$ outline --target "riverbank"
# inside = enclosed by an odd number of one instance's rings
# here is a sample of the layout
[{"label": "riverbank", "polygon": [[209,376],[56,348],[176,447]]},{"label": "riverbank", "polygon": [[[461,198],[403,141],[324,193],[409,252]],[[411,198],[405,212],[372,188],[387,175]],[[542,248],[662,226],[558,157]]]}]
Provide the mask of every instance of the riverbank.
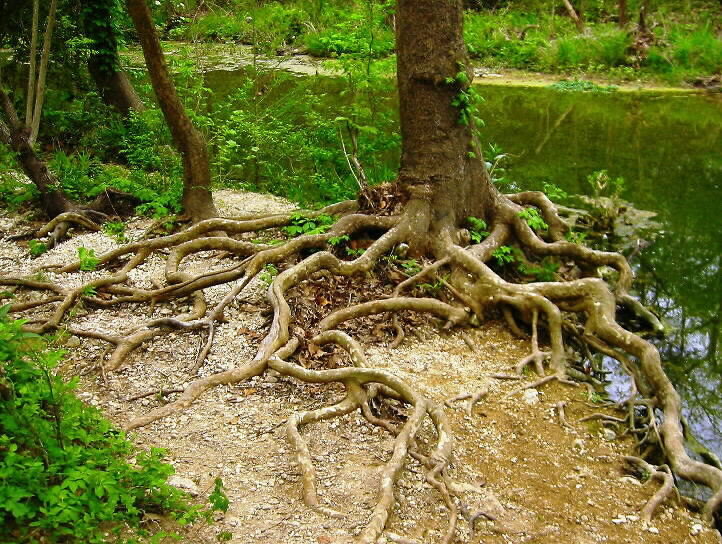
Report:
[{"label": "riverbank", "polygon": [[[365,341],[370,365],[392,373],[446,410],[456,448],[451,473],[470,512],[484,511],[471,532],[469,523],[461,521],[460,540],[473,544],[571,543],[716,544],[717,532],[704,527],[699,518],[674,501],[663,503],[650,524],[641,519],[640,510],[655,492],[657,483],[644,484],[622,471],[622,455],[633,454],[633,442],[611,423],[607,429],[599,420],[580,421],[595,414],[622,415],[590,398],[586,388],[554,384],[523,390],[538,378],[530,374],[516,379],[501,379],[497,376],[513,374],[515,365],[530,352],[530,340],[514,337],[503,323],[490,321],[466,332],[441,330],[426,324],[394,350],[389,346],[391,335],[381,334]],[[342,391],[298,381],[269,372],[237,384],[212,388],[185,411],[136,430],[133,435],[140,446],[165,448],[177,474],[176,482],[203,498],[221,477],[231,502],[228,512],[212,526],[189,530],[184,541],[211,544],[223,532],[236,544],[350,544],[366,522],[375,501],[383,467],[393,452],[393,437],[354,413],[301,428],[315,462],[321,503],[344,513],[333,519],[302,505],[300,476],[293,447],[287,441],[284,424],[291,415],[337,402]],[[199,337],[192,333],[175,332],[156,338],[131,354],[122,368],[106,374],[96,370],[108,351],[101,339],[70,337],[65,339],[68,355],[60,370],[67,376],[80,376],[79,397],[102,410],[119,426],[175,398],[173,393],[163,395],[147,393],[183,387],[193,378],[187,369],[195,363]],[[199,375],[216,373],[238,365],[251,358],[269,326],[264,317],[266,284],[258,278],[240,293],[216,328],[213,348]],[[424,480],[425,468],[411,459],[399,481],[394,510],[381,543],[398,542],[393,535],[401,535],[413,542],[438,542],[449,516],[436,490]],[[119,240],[102,232],[79,234],[36,259],[30,259],[23,241],[4,239],[0,251],[4,273],[26,275],[39,266],[74,261],[79,246],[101,253],[118,247]],[[146,313],[124,304],[90,312],[78,307],[77,328],[110,334],[138,326],[149,317],[162,317],[186,310],[188,301],[157,304]],[[220,212],[228,216],[290,211],[294,204],[265,195],[225,190],[214,193]],[[228,256],[213,250],[184,259],[184,270],[191,273],[220,267]],[[151,285],[164,277],[163,259],[156,259],[132,272],[135,285]],[[0,217],[1,236],[34,227],[18,215]],[[142,218],[130,220],[125,235],[134,240],[152,221]],[[97,272],[79,272],[52,278],[74,286]],[[489,391],[474,407],[454,397],[483,390]],[[226,295],[222,285],[203,290],[210,304]],[[435,439],[431,428],[424,427],[418,437],[419,448]]]},{"label": "riverbank", "polygon": [[[275,56],[254,56],[252,46],[232,43],[165,41],[163,46],[165,53],[171,57],[187,58],[195,62],[202,71],[236,71],[254,64],[264,70],[282,70],[302,76],[337,76],[343,74],[339,59],[315,57],[296,49],[288,54]],[[610,74],[580,72],[576,74],[559,73],[553,74],[509,68],[492,68],[474,63],[475,83],[483,85],[495,85],[519,87],[547,87],[562,82],[590,82],[599,87],[606,87],[605,91],[639,92],[645,91],[686,94],[690,93],[719,91],[722,81],[710,80],[709,86],[675,85],[640,73],[641,79],[631,80]],[[142,53],[139,48],[127,48],[121,56],[132,70],[144,70],[144,63]],[[390,67],[388,76],[393,77],[393,63],[387,63]]]}]

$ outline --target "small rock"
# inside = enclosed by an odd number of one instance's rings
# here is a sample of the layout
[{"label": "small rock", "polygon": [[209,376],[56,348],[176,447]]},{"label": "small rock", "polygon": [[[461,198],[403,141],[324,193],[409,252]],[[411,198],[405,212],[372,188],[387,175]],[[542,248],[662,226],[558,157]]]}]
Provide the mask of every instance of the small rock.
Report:
[{"label": "small rock", "polygon": [[650,533],[655,534],[659,534],[660,532],[658,528],[654,527],[650,526],[652,527],[648,527],[647,530]]},{"label": "small rock", "polygon": [[192,480],[175,475],[172,475],[168,480],[168,484],[172,486],[183,490],[188,492],[192,496],[197,496],[200,494],[199,490],[197,486]]},{"label": "small rock", "polygon": [[76,348],[80,346],[81,345],[81,341],[78,337],[74,336],[72,336],[65,342],[65,346],[69,348]]},{"label": "small rock", "polygon": [[703,530],[703,526],[698,523],[694,523],[696,524],[693,524],[690,530],[690,535],[692,536],[696,536],[700,534]]},{"label": "small rock", "polygon": [[632,484],[637,486],[641,486],[642,484],[640,481],[635,478],[628,476],[624,476],[620,478],[620,481],[625,483]]},{"label": "small rock", "polygon": [[613,441],[617,439],[617,435],[613,430],[605,428],[601,432],[602,438],[607,441]]},{"label": "small rock", "polygon": [[532,388],[524,391],[522,396],[525,403],[531,405],[536,405],[539,401],[539,394],[538,390]]}]

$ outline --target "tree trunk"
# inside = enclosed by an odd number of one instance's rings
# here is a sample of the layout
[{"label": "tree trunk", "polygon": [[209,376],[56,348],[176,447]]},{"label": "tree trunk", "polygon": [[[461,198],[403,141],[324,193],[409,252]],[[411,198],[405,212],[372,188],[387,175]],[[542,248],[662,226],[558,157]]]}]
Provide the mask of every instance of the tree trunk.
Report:
[{"label": "tree trunk", "polygon": [[569,0],[562,0],[564,5],[567,10],[568,14],[575,24],[579,33],[583,33],[585,29],[584,22],[580,14],[578,14],[574,7]]},{"label": "tree trunk", "polygon": [[0,106],[8,122],[7,128],[0,121],[0,141],[7,145],[17,153],[21,165],[26,174],[35,184],[41,196],[42,207],[49,217],[54,217],[73,208],[73,203],[65,197],[60,188],[60,183],[48,168],[45,162],[37,156],[30,141],[30,128],[25,126],[21,123],[9,98],[4,91],[0,88]]},{"label": "tree trunk", "polygon": [[140,40],[152,85],[160,107],[169,126],[174,143],[182,157],[184,176],[184,184],[182,202],[185,213],[189,215],[194,222],[218,215],[213,202],[210,188],[211,182],[209,160],[206,143],[202,135],[192,124],[176,91],[165,60],[159,39],[154,27],[150,10],[145,0],[126,0],[127,9],[133,21]]},{"label": "tree trunk", "polygon": [[647,36],[649,33],[647,22],[647,17],[649,10],[649,0],[642,0],[640,5],[639,16],[638,30],[638,34],[642,36]]},{"label": "tree trunk", "polygon": [[627,0],[618,0],[618,23],[620,28],[624,28],[628,23]]},{"label": "tree trunk", "polygon": [[396,38],[398,86],[399,90],[402,151],[399,181],[408,194],[416,215],[412,253],[423,253],[444,232],[455,231],[467,216],[491,219],[498,194],[484,167],[478,143],[474,135],[474,119],[465,124],[460,121],[462,112],[452,104],[462,93],[469,93],[472,74],[467,51],[463,39],[463,0],[398,0]]},{"label": "tree trunk", "polygon": [[38,31],[39,21],[39,0],[34,0],[33,5],[33,15],[32,22],[30,55],[29,62],[28,87],[26,98],[26,105],[25,122],[26,126],[30,126],[32,122],[33,107],[36,88],[36,74],[37,52]]},{"label": "tree trunk", "polygon": [[43,48],[39,70],[37,84],[35,90],[35,101],[31,125],[31,131],[29,137],[29,142],[32,146],[38,136],[45,91],[45,84],[47,73],[52,39],[56,18],[57,0],[52,0],[49,11],[45,33]]},{"label": "tree trunk", "polygon": [[83,0],[81,15],[82,25],[85,36],[92,41],[92,53],[88,60],[88,69],[105,103],[118,111],[121,115],[126,116],[132,111],[141,111],[144,106],[127,76],[119,67],[119,60],[117,51],[118,43],[112,23],[113,5],[106,0]]}]

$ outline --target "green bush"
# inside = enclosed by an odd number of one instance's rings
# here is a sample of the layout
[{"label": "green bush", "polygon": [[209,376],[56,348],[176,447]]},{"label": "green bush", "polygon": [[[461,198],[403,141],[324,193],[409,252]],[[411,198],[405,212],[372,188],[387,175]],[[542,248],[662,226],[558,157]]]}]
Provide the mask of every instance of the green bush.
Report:
[{"label": "green bush", "polygon": [[106,533],[118,534],[132,527],[136,542],[148,535],[140,526],[145,513],[169,514],[185,523],[197,517],[197,509],[188,505],[183,493],[167,484],[166,480],[173,472],[173,467],[162,462],[163,450],[153,449],[149,452],[139,450],[96,409],[86,405],[73,395],[76,383],[63,381],[54,371],[64,354],[59,351],[49,351],[39,336],[21,331],[23,322],[8,319],[8,305],[0,309],[0,523],[2,544],[37,543],[43,542],[98,543],[107,542]]},{"label": "green bush", "polygon": [[626,64],[628,60],[627,54],[630,47],[632,39],[626,31],[611,27],[607,25],[599,25],[594,28],[593,33],[588,35],[576,35],[561,37],[550,44],[542,54],[542,63],[546,68],[555,69],[566,69],[580,67],[609,68]]}]

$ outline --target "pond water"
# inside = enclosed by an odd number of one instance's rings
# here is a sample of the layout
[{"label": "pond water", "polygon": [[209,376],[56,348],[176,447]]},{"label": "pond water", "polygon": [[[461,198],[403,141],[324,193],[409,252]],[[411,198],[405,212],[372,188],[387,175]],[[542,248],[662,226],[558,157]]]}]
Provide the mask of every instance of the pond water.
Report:
[{"label": "pond water", "polygon": [[587,175],[602,169],[625,180],[622,196],[639,208],[655,212],[663,230],[655,242],[631,260],[637,275],[634,294],[657,313],[671,330],[664,338],[656,341],[667,371],[686,403],[687,415],[704,443],[722,456],[722,350],[719,345],[722,313],[722,97],[696,94],[614,93],[567,93],[544,88],[519,88],[479,86],[485,101],[481,112],[487,126],[482,130],[484,140],[495,143],[512,156],[508,175],[520,188],[541,189],[544,182],[553,182],[573,194],[590,193]]},{"label": "pond water", "polygon": [[[634,294],[655,311],[670,330],[664,339],[653,339],[665,360],[665,369],[685,401],[686,415],[701,442],[722,457],[722,350],[719,345],[722,317],[722,95],[642,91],[598,93],[564,92],[549,88],[488,85],[482,83],[476,87],[485,100],[481,108],[483,145],[493,143],[510,155],[506,175],[518,189],[542,189],[544,182],[552,182],[571,194],[588,194],[592,191],[586,176],[604,169],[613,177],[624,177],[622,197],[640,209],[656,212],[663,229],[652,245],[635,255],[632,263],[637,275]],[[247,78],[246,70],[210,70],[206,74],[206,85],[214,91],[210,102],[220,102]],[[313,86],[330,96],[329,109],[338,103],[339,80],[319,75],[313,79]],[[610,393],[621,396],[625,387],[624,380],[613,380]],[[395,169],[398,157],[391,153],[388,166]],[[290,80],[278,88],[280,93],[294,85]]]}]

